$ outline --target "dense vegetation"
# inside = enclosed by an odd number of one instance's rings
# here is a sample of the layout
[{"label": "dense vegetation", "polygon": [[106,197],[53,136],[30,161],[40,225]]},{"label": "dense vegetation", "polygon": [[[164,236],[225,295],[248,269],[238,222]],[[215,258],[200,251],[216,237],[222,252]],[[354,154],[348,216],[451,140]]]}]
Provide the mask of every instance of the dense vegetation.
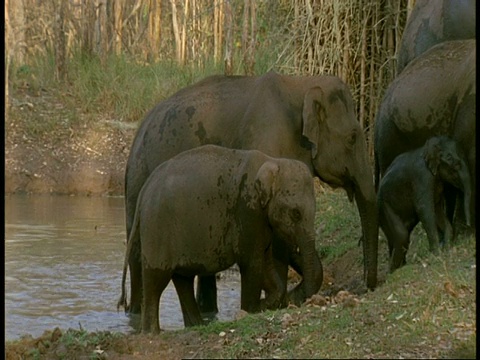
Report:
[{"label": "dense vegetation", "polygon": [[32,0],[6,1],[6,104],[11,103],[9,94],[20,87],[29,87],[34,94],[53,86],[60,89],[67,101],[74,101],[90,113],[99,108],[121,121],[139,121],[148,108],[177,89],[211,73],[242,74],[262,74],[272,69],[285,74],[336,74],[349,84],[357,104],[358,118],[365,131],[372,152],[371,140],[375,113],[385,88],[395,75],[395,55],[412,1],[376,0],[319,1],[303,0],[288,1],[284,0],[165,0],[161,1],[133,0],[119,2],[110,0],[86,0],[37,2]]}]

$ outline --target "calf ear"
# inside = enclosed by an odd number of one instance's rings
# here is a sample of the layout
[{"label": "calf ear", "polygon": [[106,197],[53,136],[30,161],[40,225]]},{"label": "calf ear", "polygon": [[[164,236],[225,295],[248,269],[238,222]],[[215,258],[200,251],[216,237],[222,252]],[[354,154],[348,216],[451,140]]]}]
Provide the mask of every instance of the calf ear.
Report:
[{"label": "calf ear", "polygon": [[279,168],[278,164],[271,161],[266,161],[260,168],[257,173],[256,178],[254,183],[255,189],[258,195],[261,206],[264,209],[272,197],[274,193],[274,188],[277,175],[278,177]]},{"label": "calf ear", "polygon": [[437,174],[438,167],[440,163],[441,157],[441,145],[439,139],[435,137],[431,137],[425,144],[423,152],[423,156],[427,166],[434,176]]}]

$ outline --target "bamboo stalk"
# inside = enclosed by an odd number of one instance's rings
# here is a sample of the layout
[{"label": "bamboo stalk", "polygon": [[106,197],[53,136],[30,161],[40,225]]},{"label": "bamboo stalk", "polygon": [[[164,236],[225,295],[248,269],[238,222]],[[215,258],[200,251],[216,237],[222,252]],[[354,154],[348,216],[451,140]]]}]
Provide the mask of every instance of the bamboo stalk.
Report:
[{"label": "bamboo stalk", "polygon": [[172,26],[175,39],[176,49],[176,59],[178,63],[181,63],[182,59],[181,58],[181,44],[180,46],[181,40],[178,25],[176,0],[170,0],[171,7],[172,11]]},{"label": "bamboo stalk", "polygon": [[185,0],[184,5],[183,21],[181,35],[181,44],[180,59],[180,63],[183,64],[185,63],[186,53],[185,54],[186,48],[186,32],[188,13],[189,1]]}]

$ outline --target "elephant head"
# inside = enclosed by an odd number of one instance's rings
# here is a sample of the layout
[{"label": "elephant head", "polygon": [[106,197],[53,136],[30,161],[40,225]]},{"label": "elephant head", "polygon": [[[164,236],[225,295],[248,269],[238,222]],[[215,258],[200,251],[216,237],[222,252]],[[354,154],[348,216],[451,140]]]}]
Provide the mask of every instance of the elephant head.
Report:
[{"label": "elephant head", "polygon": [[424,148],[423,155],[426,165],[434,176],[438,176],[444,181],[449,183],[464,192],[464,208],[467,225],[471,224],[470,214],[471,184],[469,171],[465,161],[455,141],[445,136],[429,138],[426,143]]},{"label": "elephant head", "polygon": [[[323,279],[322,267],[318,265],[319,259],[315,249],[315,234],[314,229],[315,207],[315,200],[313,182],[309,169],[302,162],[277,158],[278,162],[267,161],[260,167],[255,180],[255,188],[258,194],[261,206],[264,210],[276,238],[281,240],[282,246],[288,247],[290,253],[296,253],[300,259],[303,276],[303,289],[305,297],[310,297],[320,289]],[[274,242],[274,246],[280,246]]]},{"label": "elephant head", "polygon": [[341,187],[345,189],[350,200],[355,199],[358,207],[363,230],[364,271],[367,287],[371,289],[375,288],[377,281],[378,225],[378,216],[376,208],[376,199],[373,181],[373,174],[369,163],[364,134],[356,118],[353,99],[347,85],[333,76],[325,86],[316,86],[309,89],[305,94],[303,106],[303,136],[307,138],[311,144],[311,154],[313,166],[320,179],[333,187]]}]

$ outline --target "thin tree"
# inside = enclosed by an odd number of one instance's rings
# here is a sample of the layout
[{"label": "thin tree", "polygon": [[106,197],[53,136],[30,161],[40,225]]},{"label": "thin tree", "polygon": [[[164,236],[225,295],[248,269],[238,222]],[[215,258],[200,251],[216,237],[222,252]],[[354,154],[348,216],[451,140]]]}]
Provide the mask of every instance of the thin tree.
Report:
[{"label": "thin tree", "polygon": [[256,30],[256,13],[255,11],[256,7],[255,0],[245,0],[244,3],[243,29],[242,38],[242,46],[244,57],[244,70],[246,75],[254,75],[255,59]]},{"label": "thin tree", "polygon": [[234,24],[233,19],[233,13],[231,4],[231,0],[225,0],[224,8],[225,14],[224,18],[226,31],[225,38],[225,48],[224,71],[225,75],[233,75],[233,31],[234,33],[233,24]]},{"label": "thin tree", "polygon": [[8,10],[9,10],[9,0],[5,0],[4,6],[5,8],[5,31],[4,35],[5,49],[5,107],[4,114],[5,122],[8,123],[9,119],[8,120],[9,98],[9,76],[10,54],[9,36],[10,34],[10,22]]},{"label": "thin tree", "polygon": [[172,27],[174,35],[175,40],[176,58],[178,63],[181,63],[182,60],[181,55],[181,39],[178,25],[176,0],[170,0],[172,12]]},{"label": "thin tree", "polygon": [[148,29],[149,34],[150,50],[151,57],[154,61],[158,60],[159,56],[159,52],[161,37],[161,18],[162,10],[160,2],[155,0],[150,0],[149,7],[149,20],[148,24],[149,30]]},{"label": "thin tree", "polygon": [[66,50],[65,27],[65,18],[67,11],[68,1],[60,1],[58,9],[58,14],[56,18],[55,45],[55,60],[56,76],[59,81],[64,81],[66,77]]}]

